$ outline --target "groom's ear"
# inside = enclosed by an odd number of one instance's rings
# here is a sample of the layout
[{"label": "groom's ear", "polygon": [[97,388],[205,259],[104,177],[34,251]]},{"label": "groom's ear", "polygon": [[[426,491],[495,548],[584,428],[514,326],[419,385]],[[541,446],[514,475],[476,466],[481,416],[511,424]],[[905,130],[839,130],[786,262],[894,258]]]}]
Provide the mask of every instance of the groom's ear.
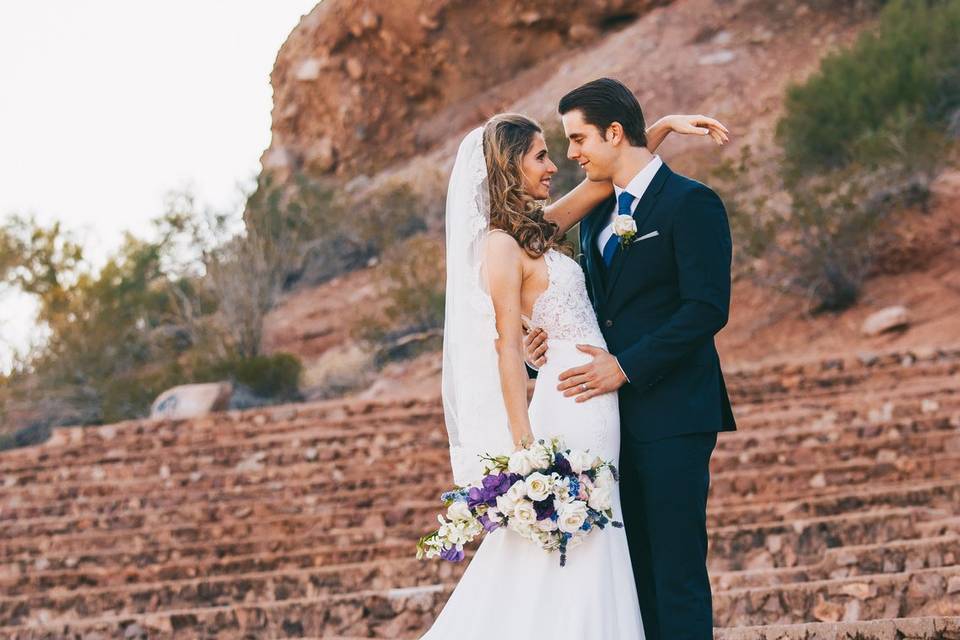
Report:
[{"label": "groom's ear", "polygon": [[605,141],[609,142],[615,145],[618,145],[625,140],[625,136],[624,129],[620,122],[614,121],[606,129],[604,137]]}]

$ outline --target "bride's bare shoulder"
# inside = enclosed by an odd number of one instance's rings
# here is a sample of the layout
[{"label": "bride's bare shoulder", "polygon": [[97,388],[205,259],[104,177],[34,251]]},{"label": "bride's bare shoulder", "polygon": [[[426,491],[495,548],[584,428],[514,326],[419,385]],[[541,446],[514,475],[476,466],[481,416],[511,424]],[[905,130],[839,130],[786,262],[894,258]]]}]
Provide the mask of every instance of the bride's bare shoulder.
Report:
[{"label": "bride's bare shoulder", "polygon": [[489,256],[493,252],[502,256],[506,256],[516,252],[521,252],[521,247],[515,238],[507,232],[501,229],[494,228],[487,231],[486,251]]},{"label": "bride's bare shoulder", "polygon": [[514,271],[521,273],[525,272],[524,252],[515,238],[508,233],[498,229],[488,231],[484,251],[485,268],[490,275],[499,274],[505,275]]}]

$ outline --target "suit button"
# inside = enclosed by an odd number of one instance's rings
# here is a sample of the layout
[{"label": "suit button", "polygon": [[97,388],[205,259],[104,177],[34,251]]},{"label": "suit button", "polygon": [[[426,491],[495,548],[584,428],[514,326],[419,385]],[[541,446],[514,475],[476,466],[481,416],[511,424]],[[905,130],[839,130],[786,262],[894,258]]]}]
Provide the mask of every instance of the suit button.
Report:
[{"label": "suit button", "polygon": [[604,324],[605,324],[606,327],[612,327],[614,323],[613,320],[609,319],[607,319]]}]

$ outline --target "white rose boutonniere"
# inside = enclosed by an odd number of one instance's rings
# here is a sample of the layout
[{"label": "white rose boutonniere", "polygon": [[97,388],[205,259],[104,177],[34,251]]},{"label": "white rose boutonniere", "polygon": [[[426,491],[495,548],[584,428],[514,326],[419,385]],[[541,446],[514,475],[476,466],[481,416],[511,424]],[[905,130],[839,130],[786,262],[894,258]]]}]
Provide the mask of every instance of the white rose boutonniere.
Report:
[{"label": "white rose boutonniere", "polygon": [[614,234],[618,236],[621,248],[629,245],[632,241],[637,232],[636,220],[630,215],[623,214],[616,216],[612,225]]}]

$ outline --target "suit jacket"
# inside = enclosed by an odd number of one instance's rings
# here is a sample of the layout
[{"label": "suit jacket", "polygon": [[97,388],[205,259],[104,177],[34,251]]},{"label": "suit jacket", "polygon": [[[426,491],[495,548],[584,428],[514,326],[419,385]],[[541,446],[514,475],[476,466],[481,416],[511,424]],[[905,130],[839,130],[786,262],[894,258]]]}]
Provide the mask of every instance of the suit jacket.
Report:
[{"label": "suit jacket", "polygon": [[610,352],[617,357],[630,382],[619,389],[621,427],[642,443],[689,433],[732,431],[736,426],[713,337],[727,322],[730,304],[732,243],[725,209],[719,197],[707,186],[675,173],[665,163],[657,172],[632,214],[638,228],[633,243],[618,249],[608,270],[596,245],[598,235],[607,223],[615,201],[611,197],[580,223],[581,262],[587,274],[588,291]]}]

